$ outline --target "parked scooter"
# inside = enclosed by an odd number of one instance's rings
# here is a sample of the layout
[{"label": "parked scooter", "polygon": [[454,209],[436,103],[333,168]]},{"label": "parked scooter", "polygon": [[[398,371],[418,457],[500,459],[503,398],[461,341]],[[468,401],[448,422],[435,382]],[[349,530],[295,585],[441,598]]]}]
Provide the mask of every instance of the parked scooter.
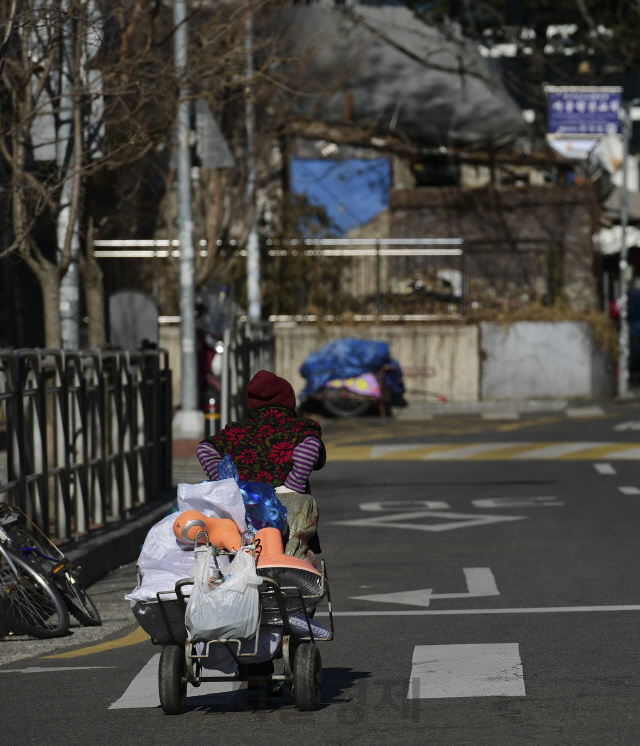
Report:
[{"label": "parked scooter", "polygon": [[205,416],[205,437],[210,437],[219,431],[220,419],[221,380],[224,346],[223,341],[211,333],[198,328],[197,332],[199,372],[199,392],[200,406]]}]

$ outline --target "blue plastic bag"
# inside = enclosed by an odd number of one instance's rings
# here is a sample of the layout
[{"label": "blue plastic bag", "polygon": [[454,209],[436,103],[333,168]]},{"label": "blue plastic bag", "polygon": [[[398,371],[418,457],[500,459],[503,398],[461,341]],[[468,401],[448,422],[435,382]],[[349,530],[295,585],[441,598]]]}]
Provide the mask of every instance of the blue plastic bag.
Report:
[{"label": "blue plastic bag", "polygon": [[268,527],[274,527],[282,532],[285,527],[287,518],[287,511],[277,497],[273,486],[265,483],[253,482],[247,482],[239,479],[238,471],[228,453],[218,466],[218,479],[225,479],[231,478],[236,480],[240,489],[246,512],[247,523],[257,530]]},{"label": "blue plastic bag", "polygon": [[363,373],[375,371],[391,360],[388,343],[381,341],[374,341],[350,338],[337,340],[310,354],[303,363],[300,369],[300,374],[307,379],[306,385],[303,393],[308,396],[324,387],[327,382],[334,379],[355,377]]}]

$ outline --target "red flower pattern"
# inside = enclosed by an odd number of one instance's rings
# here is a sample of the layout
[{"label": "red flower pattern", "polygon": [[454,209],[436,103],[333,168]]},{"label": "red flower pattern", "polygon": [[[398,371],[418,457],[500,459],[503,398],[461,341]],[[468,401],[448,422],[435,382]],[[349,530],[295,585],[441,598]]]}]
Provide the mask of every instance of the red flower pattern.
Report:
[{"label": "red flower pattern", "polygon": [[295,448],[306,436],[313,435],[320,438],[322,434],[321,428],[316,422],[298,417],[290,410],[284,407],[271,407],[257,408],[251,411],[248,418],[242,423],[231,423],[218,434],[208,439],[221,455],[230,454],[236,464],[241,479],[248,481],[258,481],[278,486],[284,483],[293,465],[292,455]]},{"label": "red flower pattern", "polygon": [[247,449],[242,450],[238,455],[237,458],[239,462],[245,465],[255,463],[257,457],[257,453],[252,449]]},{"label": "red flower pattern", "polygon": [[295,446],[296,445],[285,441],[274,444],[271,448],[269,455],[272,460],[277,464],[283,464],[291,460],[291,459]]},{"label": "red flower pattern", "polygon": [[242,440],[247,434],[246,429],[238,426],[232,426],[227,429],[226,436],[230,443],[236,444]]}]

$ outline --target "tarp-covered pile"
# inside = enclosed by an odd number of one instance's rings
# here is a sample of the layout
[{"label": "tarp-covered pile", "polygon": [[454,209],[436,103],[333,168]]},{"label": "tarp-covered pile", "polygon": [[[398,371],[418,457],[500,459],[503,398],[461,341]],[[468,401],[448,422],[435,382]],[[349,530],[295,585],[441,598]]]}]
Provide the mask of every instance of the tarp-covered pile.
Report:
[{"label": "tarp-covered pile", "polygon": [[335,381],[359,377],[363,374],[375,372],[387,364],[392,364],[395,368],[387,373],[387,384],[397,393],[403,393],[402,378],[399,364],[391,358],[388,342],[374,341],[351,338],[346,338],[331,342],[307,357],[300,369],[300,374],[308,380],[302,395],[309,396]]}]

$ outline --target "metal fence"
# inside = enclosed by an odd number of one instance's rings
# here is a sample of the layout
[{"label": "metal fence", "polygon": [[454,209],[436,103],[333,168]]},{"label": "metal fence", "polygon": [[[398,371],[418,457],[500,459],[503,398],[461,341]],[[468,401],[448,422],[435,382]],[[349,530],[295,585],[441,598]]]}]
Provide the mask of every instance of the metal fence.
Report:
[{"label": "metal fence", "polygon": [[0,500],[22,508],[45,533],[58,541],[90,532],[126,515],[129,510],[162,497],[162,491],[171,486],[171,374],[166,351],[122,352],[86,352],[35,349],[0,352],[0,399],[6,427],[6,479],[0,485]]},{"label": "metal fence", "polygon": [[461,318],[469,308],[536,303],[552,305],[562,248],[549,237],[541,238],[505,240],[421,239],[311,239],[269,243],[268,253],[274,263],[273,277],[289,275],[289,291],[281,294],[272,304],[271,321],[302,320],[311,321],[350,317],[355,321],[392,320],[422,321]]},{"label": "metal fence", "polygon": [[261,369],[273,371],[275,355],[275,343],[271,324],[266,322],[256,323],[239,323],[225,331],[222,375],[221,418],[220,426],[224,427],[229,421],[243,421],[248,415],[247,386],[251,378]]},{"label": "metal fence", "polygon": [[291,305],[298,303],[298,313],[310,320],[321,318],[330,321],[336,316],[351,315],[356,322],[397,317],[425,320],[439,318],[456,318],[465,313],[465,255],[463,238],[442,239],[417,238],[407,239],[379,238],[375,239],[311,239],[287,241],[281,244],[276,241],[270,242],[269,255],[277,262],[279,257],[297,258],[295,284],[301,288],[300,296],[290,290],[278,296],[279,307],[274,309],[270,320],[282,321],[296,314]]}]

